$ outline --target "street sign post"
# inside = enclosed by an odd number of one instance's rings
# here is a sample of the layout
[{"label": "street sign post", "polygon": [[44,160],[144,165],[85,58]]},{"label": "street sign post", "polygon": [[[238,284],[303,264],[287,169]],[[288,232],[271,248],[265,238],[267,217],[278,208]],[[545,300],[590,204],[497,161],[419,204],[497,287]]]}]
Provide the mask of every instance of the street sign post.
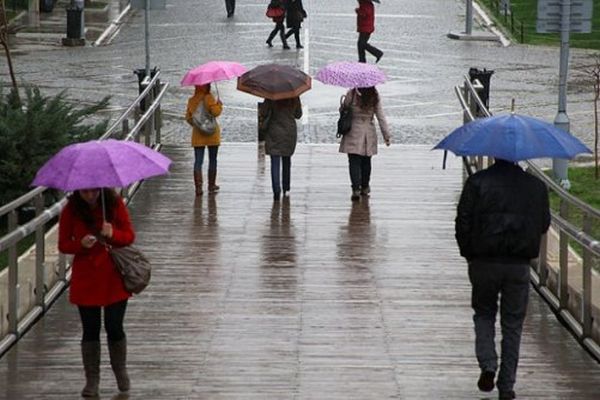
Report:
[{"label": "street sign post", "polygon": [[150,61],[149,38],[149,19],[148,12],[151,10],[162,10],[166,8],[166,0],[131,0],[131,7],[134,9],[143,9],[145,14],[145,50],[146,54],[145,59],[145,76],[148,77],[150,76]]}]

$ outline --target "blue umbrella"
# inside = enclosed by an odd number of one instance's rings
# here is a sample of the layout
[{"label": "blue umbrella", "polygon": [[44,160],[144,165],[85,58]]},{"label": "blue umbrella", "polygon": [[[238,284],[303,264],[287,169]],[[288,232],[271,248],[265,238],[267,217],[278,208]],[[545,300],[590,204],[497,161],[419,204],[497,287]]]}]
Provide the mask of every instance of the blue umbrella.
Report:
[{"label": "blue umbrella", "polygon": [[439,142],[433,149],[448,150],[459,156],[489,156],[515,162],[523,160],[538,158],[553,158],[570,159],[581,153],[592,153],[592,151],[573,135],[546,122],[535,118],[512,113],[508,115],[494,116],[475,120],[456,129]]}]

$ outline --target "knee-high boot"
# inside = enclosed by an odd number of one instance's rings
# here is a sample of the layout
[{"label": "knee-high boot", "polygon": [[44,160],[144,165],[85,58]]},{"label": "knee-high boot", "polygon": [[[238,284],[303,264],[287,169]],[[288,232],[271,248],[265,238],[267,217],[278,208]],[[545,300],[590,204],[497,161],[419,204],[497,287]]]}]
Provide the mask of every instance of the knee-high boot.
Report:
[{"label": "knee-high boot", "polygon": [[203,182],[202,173],[201,171],[194,171],[194,176],[195,192],[196,196],[199,196],[203,194],[202,186]]},{"label": "knee-high boot", "polygon": [[86,383],[81,393],[82,397],[97,397],[98,395],[100,375],[100,342],[94,341],[87,341],[85,342],[81,342],[81,351],[82,357],[86,380]]},{"label": "knee-high boot", "polygon": [[217,191],[221,188],[216,184],[216,180],[217,170],[215,169],[213,170],[209,170],[208,173],[208,178],[209,182],[208,183],[208,191],[212,193]]},{"label": "knee-high boot", "polygon": [[126,366],[127,352],[127,346],[126,337],[118,341],[109,341],[108,344],[110,359],[110,363],[116,379],[119,391],[126,392],[130,390],[130,380],[128,375]]}]

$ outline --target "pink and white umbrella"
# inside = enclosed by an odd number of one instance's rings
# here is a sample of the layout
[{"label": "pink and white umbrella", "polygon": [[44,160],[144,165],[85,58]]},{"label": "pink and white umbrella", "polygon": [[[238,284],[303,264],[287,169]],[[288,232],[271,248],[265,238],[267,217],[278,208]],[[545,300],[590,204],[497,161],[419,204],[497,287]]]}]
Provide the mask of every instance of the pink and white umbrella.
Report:
[{"label": "pink and white umbrella", "polygon": [[246,67],[237,62],[221,61],[212,61],[196,67],[188,71],[183,78],[181,82],[181,86],[198,86],[218,81],[227,80],[238,77],[247,71]]},{"label": "pink and white umbrella", "polygon": [[385,82],[387,78],[382,70],[379,69],[376,65],[356,62],[336,62],[327,65],[319,70],[314,78],[323,83],[348,88],[358,88],[371,87]]}]

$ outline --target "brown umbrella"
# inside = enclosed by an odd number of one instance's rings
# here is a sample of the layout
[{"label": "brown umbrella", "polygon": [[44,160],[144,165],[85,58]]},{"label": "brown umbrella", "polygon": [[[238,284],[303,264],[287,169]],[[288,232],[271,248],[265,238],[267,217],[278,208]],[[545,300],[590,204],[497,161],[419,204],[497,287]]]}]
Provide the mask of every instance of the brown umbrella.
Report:
[{"label": "brown umbrella", "polygon": [[303,72],[291,66],[276,64],[260,65],[248,71],[239,77],[237,83],[237,89],[266,99],[279,100],[297,97],[311,88],[311,77]]}]

